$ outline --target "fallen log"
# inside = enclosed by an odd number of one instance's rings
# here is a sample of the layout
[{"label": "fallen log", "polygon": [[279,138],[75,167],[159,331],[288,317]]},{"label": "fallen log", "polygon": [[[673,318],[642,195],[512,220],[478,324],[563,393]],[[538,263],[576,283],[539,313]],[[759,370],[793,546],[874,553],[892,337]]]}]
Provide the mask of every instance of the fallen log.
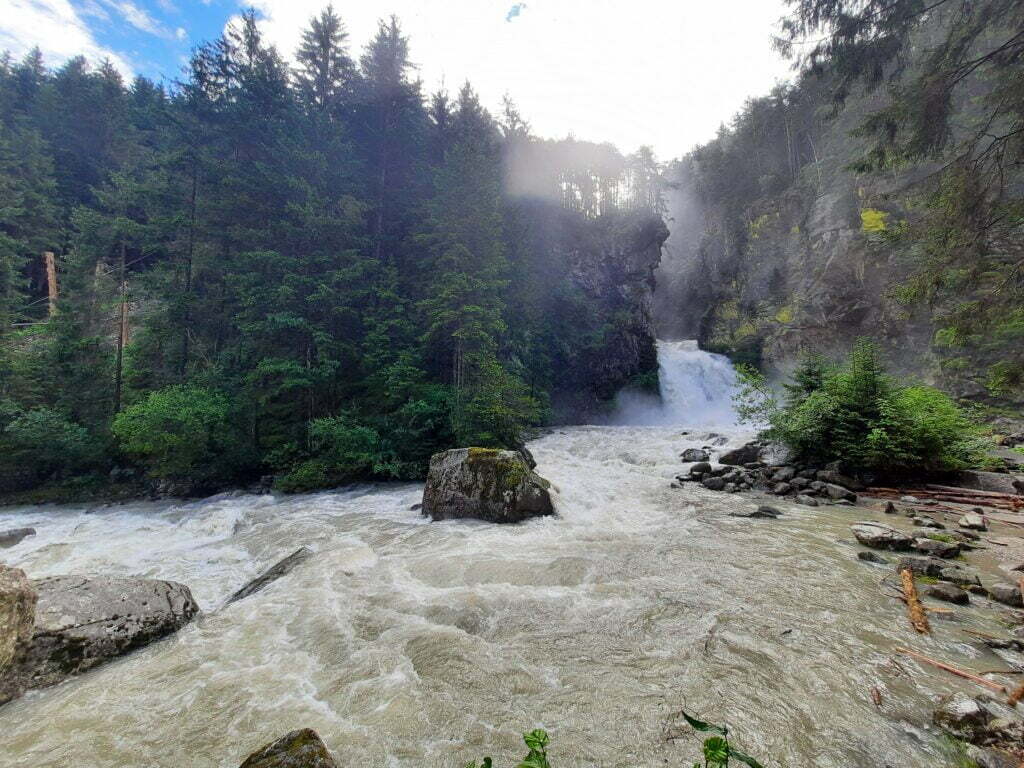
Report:
[{"label": "fallen log", "polygon": [[899,653],[912,657],[922,662],[943,670],[960,677],[1001,693],[1007,693],[1006,687],[1002,685],[936,660],[912,650],[902,647],[897,647],[895,650]]},{"label": "fallen log", "polygon": [[936,484],[926,484],[925,488],[931,490],[951,492],[961,495],[976,496],[986,496],[999,498],[1016,499],[1021,497],[1015,495],[1001,492],[989,491],[974,489],[969,489],[961,487]]},{"label": "fallen log", "polygon": [[921,634],[930,634],[930,627],[924,607],[919,598],[915,585],[913,572],[906,567],[900,573],[903,590],[911,623],[916,631]]}]

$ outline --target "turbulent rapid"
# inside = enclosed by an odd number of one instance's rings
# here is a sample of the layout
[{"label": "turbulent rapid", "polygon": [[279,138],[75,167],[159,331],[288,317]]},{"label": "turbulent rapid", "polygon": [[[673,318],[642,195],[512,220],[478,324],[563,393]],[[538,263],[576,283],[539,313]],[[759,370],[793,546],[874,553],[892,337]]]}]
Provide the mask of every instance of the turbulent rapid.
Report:
[{"label": "turbulent rapid", "polygon": [[[192,503],[153,502],[103,507],[37,507],[0,511],[0,528],[31,525],[39,532],[3,555],[34,577],[64,573],[149,576],[188,583],[204,613],[178,634],[54,688],[36,691],[0,709],[4,766],[236,767],[250,751],[296,727],[314,727],[345,764],[375,766],[460,766],[487,753],[503,766],[522,756],[520,732],[541,725],[550,731],[555,766],[691,765],[701,743],[677,715],[681,708],[732,725],[738,745],[767,764],[922,768],[940,763],[938,735],[925,729],[933,696],[959,687],[938,674],[908,675],[888,660],[893,647],[909,641],[901,603],[881,596],[877,584],[887,572],[858,562],[848,526],[862,511],[782,505],[783,519],[757,522],[727,516],[752,500],[696,487],[670,488],[683,449],[707,443],[709,428],[735,444],[747,437],[733,425],[706,426],[708,413],[694,414],[700,430],[677,426],[583,426],[557,430],[530,444],[540,472],[556,486],[557,516],[510,527],[460,522],[427,523],[413,507],[421,498],[420,484],[380,485],[302,496],[227,494]],[[224,607],[225,599],[247,580],[303,544],[317,553],[291,574],[244,601]],[[954,661],[978,653],[947,629],[917,643],[930,654]],[[679,345],[680,360],[700,359],[712,371],[720,361]],[[871,700],[872,686],[884,696],[881,710]]]}]

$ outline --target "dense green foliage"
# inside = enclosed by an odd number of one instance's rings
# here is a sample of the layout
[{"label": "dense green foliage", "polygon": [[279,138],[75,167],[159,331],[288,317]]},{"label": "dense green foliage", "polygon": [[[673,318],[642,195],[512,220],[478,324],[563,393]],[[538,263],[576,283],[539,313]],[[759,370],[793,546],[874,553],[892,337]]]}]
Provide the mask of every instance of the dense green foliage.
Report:
[{"label": "dense green foliage", "polygon": [[[424,474],[430,453],[455,444],[514,446],[524,428],[547,419],[560,388],[577,387],[622,325],[626,302],[588,303],[562,238],[609,231],[658,215],[657,169],[647,152],[626,159],[610,147],[536,140],[510,102],[500,120],[489,115],[468,83],[454,96],[422,93],[399,22],[388,18],[358,59],[349,54],[342,20],[330,7],[310,22],[291,66],[262,39],[254,12],[246,13],[217,40],[197,47],[180,81],[168,89],[139,77],[127,86],[109,63],[94,69],[78,57],[51,72],[36,51],[20,63],[0,57],[0,393],[12,455],[34,464],[30,484],[136,462],[155,478],[190,478],[206,488],[274,473],[283,487],[299,490],[365,477],[410,478]],[[510,180],[523,157],[545,172],[516,194]],[[47,305],[46,251],[55,253],[59,297],[52,313]],[[37,433],[49,419],[52,446]],[[66,447],[65,467],[49,458]]]},{"label": "dense green foliage", "polygon": [[[529,752],[526,756],[515,768],[551,768],[547,756],[547,747],[550,740],[547,732],[541,729],[535,729],[522,735]],[[492,757],[484,757],[480,764],[480,768],[492,768]],[[474,761],[467,764],[466,768],[477,768],[477,763]]]},{"label": "dense green foliage", "polygon": [[838,461],[853,470],[867,469],[893,471],[968,469],[984,463],[985,445],[979,426],[945,394],[931,387],[903,385],[884,372],[875,344],[861,338],[846,361],[836,365],[814,355],[805,359],[785,386],[782,398],[775,394],[761,375],[749,368],[742,373],[743,385],[738,396],[738,411],[743,419],[764,426],[763,437],[788,445],[797,460],[820,464]]}]

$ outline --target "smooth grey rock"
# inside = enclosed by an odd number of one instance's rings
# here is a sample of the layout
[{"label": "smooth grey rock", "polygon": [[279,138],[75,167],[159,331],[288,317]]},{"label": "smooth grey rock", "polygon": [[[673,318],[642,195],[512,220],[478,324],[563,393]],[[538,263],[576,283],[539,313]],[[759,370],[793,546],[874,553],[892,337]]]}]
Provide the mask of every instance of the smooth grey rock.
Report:
[{"label": "smooth grey rock", "polygon": [[432,456],[423,495],[423,514],[436,521],[440,520],[472,518],[498,523],[516,523],[532,517],[554,514],[554,510],[549,492],[550,483],[530,469],[520,454],[512,451],[472,447],[443,451]]},{"label": "smooth grey rock", "polygon": [[723,477],[705,477],[701,482],[702,485],[709,490],[720,491],[725,488],[726,482]]},{"label": "smooth grey rock", "polygon": [[939,570],[937,577],[945,581],[950,582],[964,588],[973,588],[980,587],[982,583],[978,574],[971,570],[958,566],[944,563],[944,567]]},{"label": "smooth grey rock", "polygon": [[927,586],[925,593],[926,595],[937,599],[956,604],[963,605],[969,604],[969,597],[968,593],[954,584],[942,583]]},{"label": "smooth grey rock", "polygon": [[752,442],[723,453],[719,456],[718,461],[722,464],[742,466],[747,463],[758,461],[760,456],[761,444],[756,442]]},{"label": "smooth grey rock", "polygon": [[843,500],[855,502],[857,498],[857,494],[847,488],[836,484],[826,483],[824,491],[832,500]]},{"label": "smooth grey rock", "polygon": [[961,527],[970,530],[983,531],[987,531],[987,524],[983,516],[973,512],[965,513],[959,520],[957,524]]},{"label": "smooth grey rock", "polygon": [[256,751],[243,762],[240,768],[338,768],[337,764],[330,755],[326,747],[316,732],[311,729],[302,729],[291,732]]},{"label": "smooth grey rock", "polygon": [[1023,494],[1020,478],[1010,474],[971,470],[956,472],[952,484],[964,488],[1010,494]]},{"label": "smooth grey rock", "polygon": [[779,517],[781,513],[777,508],[766,505],[759,505],[756,509],[752,510],[747,509],[743,510],[737,510],[730,513],[730,516],[748,518],[753,518],[774,519]]},{"label": "smooth grey rock", "polygon": [[815,507],[819,505],[817,500],[809,495],[803,494],[798,494],[795,498],[795,502],[806,506]]},{"label": "smooth grey rock", "polygon": [[921,537],[914,539],[913,548],[918,551],[933,556],[946,559],[951,559],[957,557],[960,553],[960,546],[955,543],[946,542],[928,538]]},{"label": "smooth grey rock", "polygon": [[191,620],[199,610],[187,586],[173,582],[147,579],[103,577],[61,576],[31,581],[38,596],[32,639],[18,650],[6,676],[0,679],[0,703],[20,695],[24,690],[52,685],[175,632]]},{"label": "smooth grey rock", "polygon": [[890,562],[885,558],[872,551],[868,550],[869,551],[861,551],[857,553],[858,559],[867,562],[878,564],[887,564]]},{"label": "smooth grey rock", "polygon": [[702,462],[695,463],[690,469],[691,476],[699,473],[701,474],[706,473],[711,471],[712,467],[710,463],[706,461],[700,461]]},{"label": "smooth grey rock", "polygon": [[919,515],[912,519],[913,524],[916,526],[940,530],[945,529],[945,526],[929,516]]},{"label": "smooth grey rock", "polygon": [[683,451],[681,455],[681,458],[684,463],[695,462],[706,462],[709,458],[708,452],[702,449],[694,448],[690,448]]},{"label": "smooth grey rock", "polygon": [[[0,680],[2,681],[17,651],[30,641],[35,621],[37,595],[25,574],[21,569],[6,566],[0,563]],[[0,682],[0,703],[4,700],[2,694],[3,684]]]},{"label": "smooth grey rock", "polygon": [[898,551],[910,549],[913,543],[912,538],[887,525],[868,521],[864,521],[851,524],[851,529],[859,542],[868,547]]},{"label": "smooth grey rock", "polygon": [[783,496],[791,492],[792,488],[789,483],[781,482],[776,484],[772,490],[772,493],[778,496]]},{"label": "smooth grey rock", "polygon": [[914,574],[918,576],[925,576],[934,578],[938,578],[944,568],[949,564],[942,560],[934,558],[908,556],[899,558],[896,567],[897,574],[903,570],[909,570]]},{"label": "smooth grey rock", "polygon": [[794,479],[797,470],[790,466],[784,466],[775,471],[772,476],[772,481],[777,482],[788,482]]},{"label": "smooth grey rock", "polygon": [[1024,597],[1019,586],[1005,583],[998,583],[990,586],[989,591],[992,597],[999,602],[1017,608],[1024,607]]},{"label": "smooth grey rock", "polygon": [[9,529],[4,531],[0,531],[0,547],[6,548],[15,546],[28,537],[36,534],[35,528],[21,528]]},{"label": "smooth grey rock", "polygon": [[795,489],[801,491],[810,487],[811,482],[809,479],[802,477],[794,477],[789,481],[791,486]]},{"label": "smooth grey rock", "polygon": [[314,553],[308,548],[303,546],[239,589],[226,601],[225,605],[241,600],[254,594],[289,573],[300,564],[309,558]]},{"label": "smooth grey rock", "polygon": [[960,693],[956,693],[933,713],[933,721],[937,725],[958,738],[968,741],[978,741],[988,732],[993,716],[986,706],[980,701]]}]

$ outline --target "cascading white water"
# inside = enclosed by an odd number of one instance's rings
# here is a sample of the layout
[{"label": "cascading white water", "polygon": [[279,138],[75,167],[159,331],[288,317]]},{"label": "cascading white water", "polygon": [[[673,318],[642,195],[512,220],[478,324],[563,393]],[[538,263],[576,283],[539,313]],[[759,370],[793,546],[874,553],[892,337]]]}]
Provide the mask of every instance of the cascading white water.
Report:
[{"label": "cascading white water", "polygon": [[621,425],[672,426],[730,426],[735,424],[736,418],[732,398],[736,390],[736,372],[727,357],[700,350],[694,340],[657,341],[659,368],[660,398],[642,393],[628,391],[620,394],[612,423]]}]

